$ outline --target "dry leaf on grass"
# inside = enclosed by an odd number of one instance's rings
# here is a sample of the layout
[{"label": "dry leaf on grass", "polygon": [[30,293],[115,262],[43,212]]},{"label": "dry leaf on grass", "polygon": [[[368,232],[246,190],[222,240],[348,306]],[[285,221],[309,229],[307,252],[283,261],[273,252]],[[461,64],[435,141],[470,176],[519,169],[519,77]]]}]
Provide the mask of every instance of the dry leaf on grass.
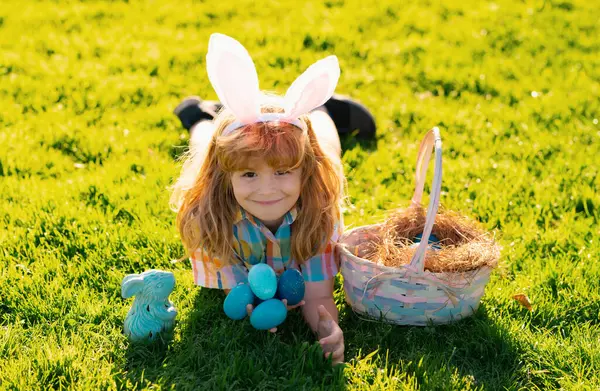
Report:
[{"label": "dry leaf on grass", "polygon": [[533,309],[530,301],[527,295],[522,294],[518,294],[513,296],[513,298],[520,304],[525,307],[530,311],[534,310]]}]

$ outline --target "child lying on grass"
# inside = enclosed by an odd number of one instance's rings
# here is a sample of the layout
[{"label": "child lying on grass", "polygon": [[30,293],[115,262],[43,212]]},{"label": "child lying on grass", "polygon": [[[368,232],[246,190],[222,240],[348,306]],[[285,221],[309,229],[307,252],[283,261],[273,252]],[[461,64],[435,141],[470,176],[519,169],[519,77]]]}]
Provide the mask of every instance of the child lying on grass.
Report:
[{"label": "child lying on grass", "polygon": [[343,230],[341,203],[345,181],[340,157],[341,151],[338,133],[357,129],[360,137],[374,137],[375,125],[372,117],[364,107],[350,100],[332,96],[340,74],[337,57],[330,56],[314,64],[294,82],[284,97],[269,96],[259,90],[257,74],[252,59],[240,43],[225,35],[213,34],[210,39],[207,60],[208,75],[221,103],[201,101],[197,98],[187,98],[174,110],[184,127],[191,132],[190,148],[172,195],[172,203],[177,212],[177,225],[185,247],[191,259],[195,284],[205,287],[227,290],[247,281],[248,269],[258,263],[268,263],[278,275],[290,268],[299,269],[305,280],[307,294],[299,306],[308,325],[316,333],[326,356],[331,356],[334,363],[344,362],[344,337],[338,322],[338,312],[333,299],[333,287],[338,268],[334,254],[334,245]]}]

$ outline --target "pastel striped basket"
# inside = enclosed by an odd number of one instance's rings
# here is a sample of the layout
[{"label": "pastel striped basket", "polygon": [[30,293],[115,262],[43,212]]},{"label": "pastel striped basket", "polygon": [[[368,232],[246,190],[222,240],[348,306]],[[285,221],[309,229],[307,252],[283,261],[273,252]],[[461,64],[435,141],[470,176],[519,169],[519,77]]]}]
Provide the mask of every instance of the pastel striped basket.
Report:
[{"label": "pastel striped basket", "polygon": [[346,300],[355,312],[368,318],[395,324],[424,326],[430,324],[445,324],[470,316],[477,310],[486,285],[490,278],[491,268],[486,266],[472,271],[463,272],[434,273],[424,269],[427,246],[439,205],[442,173],[441,139],[438,127],[434,128],[425,135],[420,147],[417,161],[416,186],[412,202],[420,206],[428,164],[433,149],[435,149],[435,168],[430,200],[421,241],[409,264],[399,267],[389,267],[369,261],[353,253],[351,249],[376,237],[381,224],[359,227],[343,234],[338,244]]}]

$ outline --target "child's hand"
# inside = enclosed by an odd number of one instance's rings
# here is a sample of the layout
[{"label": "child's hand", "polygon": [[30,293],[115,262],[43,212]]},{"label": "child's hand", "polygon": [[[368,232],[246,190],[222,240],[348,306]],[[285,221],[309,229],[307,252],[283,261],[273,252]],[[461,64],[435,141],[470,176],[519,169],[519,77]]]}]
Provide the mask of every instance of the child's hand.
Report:
[{"label": "child's hand", "polygon": [[[287,300],[283,299],[282,301],[285,306],[286,304],[286,307],[288,311],[292,309],[294,309],[301,306],[305,304],[305,301],[303,300],[299,303],[296,305],[292,306],[288,306],[287,304]],[[250,316],[252,315],[253,309],[254,308],[252,304],[247,304],[246,309],[249,317]],[[277,330],[276,326],[275,328],[269,329],[269,332],[275,333]]]},{"label": "child's hand", "polygon": [[330,314],[322,304],[318,308],[319,319],[318,324],[317,333],[319,340],[324,352],[325,357],[331,356],[333,364],[338,364],[344,362],[344,342],[343,333],[341,329]]},{"label": "child's hand", "polygon": [[305,303],[305,301],[303,300],[299,303],[295,305],[291,306],[288,306],[287,303],[287,299],[283,299],[282,302],[285,304],[288,311],[299,307],[304,305]]}]

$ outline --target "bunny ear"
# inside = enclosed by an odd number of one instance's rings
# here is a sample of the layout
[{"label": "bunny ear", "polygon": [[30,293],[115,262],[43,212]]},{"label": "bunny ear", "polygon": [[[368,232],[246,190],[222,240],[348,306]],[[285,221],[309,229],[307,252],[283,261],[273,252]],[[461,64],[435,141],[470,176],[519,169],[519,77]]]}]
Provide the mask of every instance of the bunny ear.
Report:
[{"label": "bunny ear", "polygon": [[207,71],[209,79],[220,100],[226,108],[232,111],[238,121],[245,123],[254,121],[260,114],[259,98],[260,94],[257,72],[254,64],[246,49],[237,41],[229,36],[215,33],[210,36],[207,58]]},{"label": "bunny ear", "polygon": [[301,75],[295,80],[286,93],[285,97],[286,105],[286,117],[290,118],[294,118],[309,112],[315,108],[324,104],[333,94],[340,76],[340,70],[338,60],[336,56],[329,56],[324,59],[318,61],[312,65]]},{"label": "bunny ear", "polygon": [[138,293],[143,288],[144,284],[144,279],[142,275],[136,274],[131,274],[124,277],[121,286],[121,292],[123,298],[129,298]]}]

